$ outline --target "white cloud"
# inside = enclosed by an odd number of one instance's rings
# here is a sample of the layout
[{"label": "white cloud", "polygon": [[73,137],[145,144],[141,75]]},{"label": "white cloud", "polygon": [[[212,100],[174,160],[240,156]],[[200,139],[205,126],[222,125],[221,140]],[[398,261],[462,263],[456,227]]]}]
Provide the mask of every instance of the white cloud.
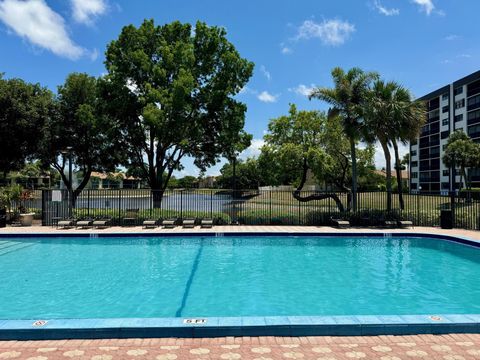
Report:
[{"label": "white cloud", "polygon": [[302,25],[298,29],[298,33],[296,37],[297,40],[302,39],[306,39],[317,38],[321,40],[323,44],[336,46],[341,45],[350,38],[351,34],[355,31],[355,26],[347,21],[337,20],[325,20],[321,23],[317,23],[311,20],[305,20]]},{"label": "white cloud", "polygon": [[312,84],[309,86],[303,85],[305,84],[301,84],[294,88],[289,88],[288,90],[302,96],[308,97],[313,91],[316,87]]},{"label": "white cloud", "polygon": [[281,53],[285,55],[290,54],[294,51],[290,48],[286,46],[282,46],[281,51]]},{"label": "white cloud", "polygon": [[433,0],[412,0],[415,4],[419,5],[421,11],[425,12],[428,16],[429,15],[435,10],[435,6],[433,2]]},{"label": "white cloud", "polygon": [[263,139],[252,139],[250,147],[244,150],[238,157],[244,160],[248,158],[256,158],[259,156],[261,152],[261,148],[265,143]]},{"label": "white cloud", "polygon": [[267,79],[268,80],[270,81],[271,79],[271,75],[269,71],[267,71],[265,66],[263,64],[260,68],[260,69],[262,73]]},{"label": "white cloud", "polygon": [[268,91],[263,91],[258,95],[258,99],[263,102],[268,103],[274,103],[277,101],[278,97],[278,95],[273,95],[267,92]]},{"label": "white cloud", "polygon": [[[379,142],[375,142],[375,151],[374,158],[375,166],[377,169],[381,169],[386,167],[386,162],[385,157],[382,146],[381,146]],[[402,159],[405,154],[410,152],[409,151],[409,145],[405,145],[401,143],[398,143],[399,153],[400,158]],[[394,160],[395,162],[393,148],[389,148],[391,149],[391,154],[392,158],[391,161],[392,171],[394,170],[393,165],[394,167]],[[359,147],[363,149],[365,148],[365,144],[361,143]]]},{"label": "white cloud", "polygon": [[381,14],[387,16],[395,16],[400,14],[400,10],[397,8],[388,8],[383,5],[380,1],[381,0],[375,0],[373,4],[374,8]]},{"label": "white cloud", "polygon": [[444,39],[448,41],[452,41],[456,40],[460,38],[458,35],[452,34],[447,36]]},{"label": "white cloud", "polygon": [[50,8],[44,0],[5,0],[0,3],[0,20],[18,35],[35,45],[48,50],[57,55],[72,59],[77,59],[85,54],[85,50],[76,44],[72,40],[67,32],[64,19]]},{"label": "white cloud", "polygon": [[473,57],[469,54],[461,54],[457,55],[457,58],[469,58]]},{"label": "white cloud", "polygon": [[73,13],[73,17],[77,22],[87,24],[91,24],[95,18],[105,13],[107,9],[107,6],[104,0],[71,0]]}]

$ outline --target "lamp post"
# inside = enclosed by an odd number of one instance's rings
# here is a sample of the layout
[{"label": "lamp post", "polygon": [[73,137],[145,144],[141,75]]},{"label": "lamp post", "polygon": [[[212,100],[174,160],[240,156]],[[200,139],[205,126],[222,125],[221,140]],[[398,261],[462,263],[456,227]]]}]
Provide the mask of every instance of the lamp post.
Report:
[{"label": "lamp post", "polygon": [[69,188],[67,187],[68,192],[69,196],[68,195],[69,213],[69,217],[73,216],[72,215],[73,201],[73,185],[72,180],[73,176],[72,159],[72,149],[73,149],[70,145],[63,150],[61,152],[64,157],[68,155],[69,164],[68,179],[70,185]]}]

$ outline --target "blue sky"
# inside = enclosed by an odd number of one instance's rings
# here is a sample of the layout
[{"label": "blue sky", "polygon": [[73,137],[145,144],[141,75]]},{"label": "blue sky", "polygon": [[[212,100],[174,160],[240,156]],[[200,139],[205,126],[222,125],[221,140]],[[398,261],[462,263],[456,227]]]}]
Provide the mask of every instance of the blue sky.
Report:
[{"label": "blue sky", "polygon": [[[478,17],[480,10],[480,1],[476,0],[275,0],[245,0],[241,1],[201,0],[0,0],[0,70],[8,77],[19,77],[31,82],[38,82],[54,90],[71,71],[84,72],[98,76],[104,72],[104,53],[107,43],[118,36],[122,27],[128,24],[138,25],[146,18],[154,18],[157,24],[179,20],[183,22],[204,21],[210,25],[224,26],[227,30],[228,37],[242,55],[256,64],[254,76],[239,98],[248,105],[246,128],[254,137],[253,146],[241,156],[256,155],[269,119],[285,114],[290,103],[296,103],[300,109],[326,109],[326,105],[318,101],[309,101],[305,95],[314,86],[331,86],[330,71],[334,66],[349,68],[354,66],[377,71],[385,78],[399,81],[416,95],[420,96],[479,69],[480,55]],[[196,174],[198,170],[187,160],[183,174]],[[380,151],[376,157],[377,166],[384,166],[383,155]],[[219,165],[209,170],[210,175],[218,173]]]}]

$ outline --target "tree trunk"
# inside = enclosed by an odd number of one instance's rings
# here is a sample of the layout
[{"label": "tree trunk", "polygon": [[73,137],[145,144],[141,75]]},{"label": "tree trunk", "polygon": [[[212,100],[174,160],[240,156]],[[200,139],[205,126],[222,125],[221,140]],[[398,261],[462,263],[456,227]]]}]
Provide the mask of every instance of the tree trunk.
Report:
[{"label": "tree trunk", "polygon": [[398,145],[396,141],[394,139],[392,142],[394,148],[395,158],[395,166],[397,182],[398,195],[400,210],[404,210],[403,188],[403,184],[401,167],[401,163],[399,155]]},{"label": "tree trunk", "polygon": [[342,214],[345,210],[343,205],[341,201],[338,196],[334,193],[327,193],[319,194],[321,193],[314,194],[304,197],[301,196],[301,190],[303,189],[306,179],[308,168],[307,161],[305,158],[304,160],[302,178],[300,183],[296,190],[292,194],[295,199],[300,202],[307,202],[317,200],[322,200],[330,198],[334,200],[339,210]]},{"label": "tree trunk", "polygon": [[354,138],[350,138],[351,155],[352,167],[352,208],[353,212],[357,212],[357,173],[356,152],[356,146]]},{"label": "tree trunk", "polygon": [[387,212],[391,212],[392,208],[392,195],[391,174],[391,157],[387,142],[385,141],[380,141],[382,147],[384,152],[386,163],[386,178],[387,200]]},{"label": "tree trunk", "polygon": [[165,190],[163,189],[151,189],[152,198],[153,208],[161,208],[161,206]]}]

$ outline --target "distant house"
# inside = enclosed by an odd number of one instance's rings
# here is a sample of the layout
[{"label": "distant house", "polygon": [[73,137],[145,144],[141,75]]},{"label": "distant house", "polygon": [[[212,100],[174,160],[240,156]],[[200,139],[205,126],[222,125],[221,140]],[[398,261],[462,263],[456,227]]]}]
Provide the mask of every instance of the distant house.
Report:
[{"label": "distant house", "polygon": [[[401,172],[402,180],[404,180],[408,181],[409,179],[409,171],[407,170],[402,170]],[[384,169],[380,170],[375,170],[375,173],[384,177],[386,177],[387,173]],[[396,179],[397,175],[395,170],[394,169],[391,173],[392,178]]]},{"label": "distant house", "polygon": [[204,178],[198,180],[198,188],[214,188],[216,183],[216,177],[214,176],[208,176]]},{"label": "distant house", "polygon": [[89,189],[138,189],[142,187],[142,182],[140,178],[124,175],[126,174],[118,172],[116,173],[108,173],[92,172],[90,180],[86,188]]}]

